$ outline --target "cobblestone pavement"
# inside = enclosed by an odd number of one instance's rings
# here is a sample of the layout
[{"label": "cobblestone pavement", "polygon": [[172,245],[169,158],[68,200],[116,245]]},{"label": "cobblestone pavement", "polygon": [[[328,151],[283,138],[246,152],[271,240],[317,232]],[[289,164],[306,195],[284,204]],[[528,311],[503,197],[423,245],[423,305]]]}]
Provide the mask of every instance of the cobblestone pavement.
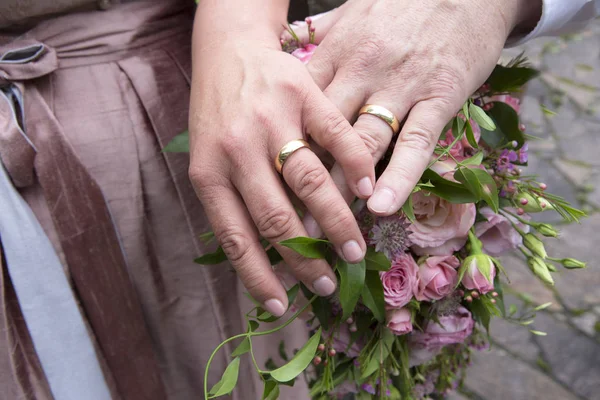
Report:
[{"label": "cobblestone pavement", "polygon": [[[600,400],[600,270],[598,262],[600,255],[600,144],[600,20],[596,20],[585,32],[565,38],[537,40],[521,48],[507,51],[507,56],[514,56],[523,51],[542,72],[541,77],[530,84],[524,96],[522,108],[527,132],[542,139],[530,143],[530,162],[526,172],[539,175],[553,193],[563,196],[591,215],[579,224],[561,226],[561,237],[547,244],[548,253],[556,257],[571,255],[588,262],[589,269],[555,275],[556,285],[552,288],[546,287],[536,279],[516,256],[504,257],[504,263],[512,282],[507,288],[507,304],[539,303],[554,302],[550,308],[538,313],[533,325],[526,328],[500,320],[494,322],[492,332],[493,344],[490,350],[476,354],[463,391],[451,395],[450,399],[502,400],[557,399],[573,400],[580,399]],[[547,212],[539,215],[543,221],[560,221],[558,214]],[[548,332],[548,336],[537,336],[530,333],[528,328]],[[542,111],[542,105],[557,113],[554,117]]]}]

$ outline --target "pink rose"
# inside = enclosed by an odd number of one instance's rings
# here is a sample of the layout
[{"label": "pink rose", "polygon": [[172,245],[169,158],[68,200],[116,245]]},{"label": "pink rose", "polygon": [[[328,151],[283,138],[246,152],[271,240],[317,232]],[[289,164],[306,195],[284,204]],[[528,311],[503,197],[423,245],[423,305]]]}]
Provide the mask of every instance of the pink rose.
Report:
[{"label": "pink rose", "polygon": [[508,251],[515,249],[522,244],[522,237],[512,226],[511,221],[517,225],[522,231],[529,232],[529,226],[520,222],[514,218],[510,220],[501,214],[497,214],[489,207],[480,208],[480,214],[488,221],[482,221],[475,224],[475,234],[481,240],[485,253],[494,256],[499,256]]},{"label": "pink rose", "polygon": [[420,301],[426,301],[439,300],[452,293],[458,282],[458,275],[456,269],[460,264],[459,260],[453,256],[435,256],[427,258],[419,267],[419,286],[418,291],[415,297]]},{"label": "pink rose", "polygon": [[497,95],[492,97],[491,96],[490,102],[502,102],[507,104],[510,106],[518,113],[520,112],[520,101],[518,98],[508,95]]},{"label": "pink rose", "polygon": [[429,320],[425,325],[423,331],[415,331],[410,338],[410,344],[418,348],[436,351],[447,345],[462,343],[472,333],[474,322],[469,311],[461,305],[454,314],[438,316],[439,323]]},{"label": "pink rose", "polygon": [[313,54],[317,47],[316,45],[312,44],[307,44],[295,50],[291,53],[293,56],[297,58],[303,62],[303,64],[307,64],[310,60]]},{"label": "pink rose", "polygon": [[418,280],[417,276],[418,270],[418,266],[413,258],[410,254],[405,253],[394,259],[389,270],[379,274],[383,285],[385,302],[390,306],[399,308],[404,306],[410,302],[417,290],[418,286]]},{"label": "pink rose", "polygon": [[[460,160],[464,158],[464,146],[462,140],[460,140],[447,152],[455,158]],[[444,139],[439,139],[438,144],[444,148],[447,148],[454,142],[455,138],[452,133],[452,129],[449,129],[446,133]]]},{"label": "pink rose", "polygon": [[[495,265],[494,264],[489,256],[480,254],[479,256],[473,256],[469,257],[464,261],[469,264],[461,282],[466,289],[472,290],[476,290],[483,294],[487,293],[494,290],[494,280],[496,273]],[[488,280],[481,272],[478,267],[478,263],[483,263],[481,262],[489,263],[487,267],[489,268],[491,280]]]},{"label": "pink rose", "polygon": [[405,308],[395,309],[397,308],[387,309],[386,313],[387,327],[396,335],[403,335],[412,332],[413,328],[411,320],[412,316],[411,311]]},{"label": "pink rose", "polygon": [[[363,345],[359,340],[352,342],[351,334],[347,323],[341,323],[338,327],[333,329],[333,336],[332,347],[338,352],[346,354],[348,357],[352,358],[357,357],[362,349]],[[323,339],[328,340],[332,333],[331,331],[323,331]]]},{"label": "pink rose", "polygon": [[463,247],[467,239],[468,232],[474,223],[476,214],[476,208],[474,203],[462,204],[453,204],[432,194],[426,195],[422,190],[413,195],[413,208],[416,220],[408,229],[412,232],[409,237],[413,243],[412,250],[419,255],[451,255],[456,251]]}]

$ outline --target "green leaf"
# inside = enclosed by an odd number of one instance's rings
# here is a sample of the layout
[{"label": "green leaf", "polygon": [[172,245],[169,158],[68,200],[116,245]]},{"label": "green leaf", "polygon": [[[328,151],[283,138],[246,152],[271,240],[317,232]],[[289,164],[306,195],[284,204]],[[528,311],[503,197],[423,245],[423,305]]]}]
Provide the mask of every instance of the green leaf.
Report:
[{"label": "green leaf", "polygon": [[487,171],[479,169],[459,168],[454,175],[455,179],[463,183],[465,187],[479,199],[483,200],[497,213],[499,209],[499,203],[497,187],[495,182],[492,177]]},{"label": "green leaf", "polygon": [[287,382],[295,378],[309,366],[315,355],[321,336],[321,327],[317,331],[307,342],[294,356],[290,362],[275,370],[270,372],[271,377],[278,382]]},{"label": "green leaf", "polygon": [[243,340],[236,348],[232,353],[232,357],[237,357],[246,353],[250,351],[250,340],[248,336],[243,339]]},{"label": "green leaf", "polygon": [[224,252],[220,245],[215,252],[203,255],[193,260],[195,263],[205,265],[214,265],[219,264],[227,260],[227,257]]},{"label": "green leaf", "polygon": [[[409,221],[413,222],[417,219],[414,213],[413,204],[413,197],[411,193],[403,205],[402,210],[406,216],[409,220]],[[429,187],[433,187],[432,183]]]},{"label": "green leaf", "polygon": [[296,284],[287,291],[288,303],[288,307],[294,302],[296,298],[300,288],[299,284]]},{"label": "green leaf", "polygon": [[465,166],[470,165],[478,166],[481,165],[481,164],[483,160],[484,154],[483,152],[479,152],[474,155],[473,156],[462,161],[458,164]]},{"label": "green leaf", "polygon": [[506,309],[502,284],[498,273],[495,278],[494,283],[494,289],[497,294],[498,292],[498,296],[496,299],[496,305],[499,310],[500,310],[502,317],[506,318]]},{"label": "green leaf", "polygon": [[248,322],[248,332],[254,332],[259,327],[259,323],[255,321],[251,320],[249,321]]},{"label": "green leaf", "polygon": [[492,131],[496,129],[496,126],[494,122],[486,113],[482,108],[472,103],[471,103],[469,107],[471,113],[471,117],[480,127],[489,131]]},{"label": "green leaf", "polygon": [[364,379],[370,376],[376,371],[378,370],[380,365],[378,357],[373,356],[369,361],[366,367],[361,374],[361,379]]},{"label": "green leaf", "polygon": [[388,271],[391,266],[390,260],[386,257],[384,253],[375,251],[375,249],[368,247],[365,258],[366,268],[367,270],[380,271]]},{"label": "green leaf", "polygon": [[506,67],[501,65],[497,65],[488,80],[488,82],[493,92],[513,92],[520,91],[525,84],[530,80],[538,76],[539,72],[533,69],[524,67]]},{"label": "green leaf", "polygon": [[365,280],[366,264],[364,260],[357,264],[350,264],[340,259],[337,265],[341,280],[340,287],[340,301],[343,311],[342,321],[348,318],[354,310],[363,288]]},{"label": "green leaf", "polygon": [[515,314],[518,310],[517,306],[515,304],[511,304],[509,307],[509,316],[511,316]]},{"label": "green leaf", "polygon": [[467,120],[466,126],[466,130],[465,132],[468,143],[475,149],[479,147],[472,128],[470,120]]},{"label": "green leaf", "polygon": [[209,232],[205,232],[204,234],[199,235],[199,239],[204,243],[208,243],[212,241],[215,237],[215,236],[214,232],[210,231]]},{"label": "green leaf", "polygon": [[482,325],[489,334],[489,327],[492,315],[481,299],[474,299],[470,306],[471,311],[476,321]]},{"label": "green leaf", "polygon": [[525,137],[523,133],[519,128],[520,122],[518,115],[514,109],[508,104],[501,102],[492,102],[493,107],[488,112],[488,114],[494,122],[497,128],[493,132],[482,127],[482,136],[485,142],[491,146],[495,147],[515,141],[518,143],[517,149],[521,147],[525,142]]},{"label": "green leaf", "polygon": [[530,330],[531,333],[538,336],[547,336],[547,333],[545,332],[533,330]]},{"label": "green leaf", "polygon": [[535,311],[540,311],[545,309],[549,307],[553,304],[552,302],[548,302],[543,304],[539,306],[538,306],[533,309]]},{"label": "green leaf", "polygon": [[282,257],[277,250],[273,247],[272,247],[268,250],[267,251],[267,255],[269,259],[271,265],[276,265],[280,263],[283,259]]},{"label": "green leaf", "polygon": [[291,249],[295,251],[301,255],[307,258],[314,259],[322,259],[326,258],[329,242],[325,240],[317,239],[306,237],[298,237],[282,241],[280,244]]},{"label": "green leaf", "polygon": [[469,106],[471,105],[471,101],[469,100],[467,100],[463,105],[462,109],[463,113],[463,114],[467,120],[471,118],[470,115],[470,110]]},{"label": "green leaf", "polygon": [[266,380],[265,382],[264,389],[262,397],[262,400],[274,400],[278,399],[280,392],[279,385],[276,381],[270,380]]},{"label": "green leaf", "polygon": [[189,153],[189,133],[187,130],[175,136],[163,149],[163,152],[180,152]]},{"label": "green leaf", "polygon": [[366,271],[365,284],[362,290],[362,302],[372,311],[374,316],[378,321],[383,323],[385,320],[385,304],[383,288],[378,271],[368,270],[370,271]]},{"label": "green leaf", "polygon": [[208,398],[213,398],[225,395],[231,393],[237,383],[239,371],[240,358],[236,357],[228,366],[224,372],[222,376],[221,380],[214,385],[209,392],[210,397]]},{"label": "green leaf", "polygon": [[427,190],[432,193],[452,203],[459,204],[470,203],[474,203],[478,201],[478,198],[473,195],[464,185],[443,178],[431,169],[428,169],[423,173],[422,180],[429,181],[435,186],[427,189]]}]

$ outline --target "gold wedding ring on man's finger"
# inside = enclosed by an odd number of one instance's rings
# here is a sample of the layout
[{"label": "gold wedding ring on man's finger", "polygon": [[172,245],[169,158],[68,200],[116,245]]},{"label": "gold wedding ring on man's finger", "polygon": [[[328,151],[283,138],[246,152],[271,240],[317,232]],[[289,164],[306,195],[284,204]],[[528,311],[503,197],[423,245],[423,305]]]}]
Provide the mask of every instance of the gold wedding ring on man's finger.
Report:
[{"label": "gold wedding ring on man's finger", "polygon": [[398,134],[400,130],[400,125],[399,121],[395,115],[390,111],[384,107],[376,105],[371,104],[367,104],[359,110],[359,116],[363,114],[369,114],[379,118],[385,122],[390,126],[392,130],[394,135]]},{"label": "gold wedding ring on man's finger", "polygon": [[275,158],[275,167],[278,173],[282,174],[282,169],[287,159],[296,151],[302,148],[306,148],[310,149],[310,146],[308,142],[302,139],[297,139],[289,142],[284,145],[279,152]]}]

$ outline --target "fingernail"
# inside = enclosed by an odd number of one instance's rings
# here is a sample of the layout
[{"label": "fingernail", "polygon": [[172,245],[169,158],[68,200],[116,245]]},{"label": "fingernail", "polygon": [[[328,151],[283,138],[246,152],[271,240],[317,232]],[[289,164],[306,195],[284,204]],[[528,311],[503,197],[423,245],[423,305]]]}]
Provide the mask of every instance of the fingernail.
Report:
[{"label": "fingernail", "polygon": [[277,299],[270,299],[266,301],[265,301],[263,305],[266,311],[277,317],[280,317],[285,314],[286,310],[282,302]]},{"label": "fingernail", "polygon": [[326,276],[322,276],[313,282],[313,288],[316,294],[320,296],[328,296],[334,293],[336,287],[334,283],[330,278]]},{"label": "fingernail", "polygon": [[367,177],[364,177],[358,181],[357,188],[360,195],[364,197],[368,197],[372,195],[373,193],[373,187],[371,179]]},{"label": "fingernail", "polygon": [[351,240],[345,243],[342,247],[342,252],[346,261],[353,262],[360,261],[363,257],[363,252],[359,245],[357,241]]},{"label": "fingernail", "polygon": [[394,204],[395,196],[394,192],[387,188],[383,188],[376,191],[373,196],[369,199],[368,203],[368,207],[373,211],[377,213],[384,213],[389,212],[393,205]]},{"label": "fingernail", "polygon": [[310,213],[308,213],[304,216],[303,223],[303,224],[306,230],[310,237],[315,238],[319,238],[322,236],[322,232],[318,224],[314,218]]}]

